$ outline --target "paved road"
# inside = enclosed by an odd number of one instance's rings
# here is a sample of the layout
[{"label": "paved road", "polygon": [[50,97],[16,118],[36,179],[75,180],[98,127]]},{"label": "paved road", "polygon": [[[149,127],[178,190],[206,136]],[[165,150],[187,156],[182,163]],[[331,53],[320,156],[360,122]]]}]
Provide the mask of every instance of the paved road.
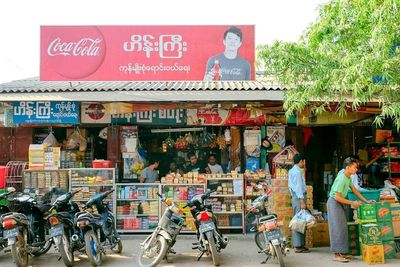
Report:
[{"label": "paved road", "polygon": [[[221,266],[237,267],[264,266],[278,266],[274,261],[270,263],[262,265],[259,263],[264,260],[262,255],[257,253],[256,246],[250,236],[244,237],[239,235],[230,238],[230,243],[227,249],[222,252],[221,257]],[[169,267],[179,267],[194,266],[198,267],[209,266],[213,266],[210,257],[205,257],[199,262],[196,261],[197,251],[191,251],[191,244],[193,241],[193,236],[184,236],[179,238],[174,248],[177,254],[172,257],[172,263],[163,262],[158,266]],[[285,262],[287,267],[308,266],[320,267],[325,266],[333,267],[338,266],[343,266],[343,263],[337,263],[332,261],[328,248],[313,248],[311,254],[296,254],[292,253],[285,257]],[[103,266],[109,266],[118,267],[127,266],[131,267],[138,266],[137,259],[139,247],[139,243],[145,239],[141,236],[136,236],[132,237],[123,237],[124,246],[124,250],[121,255],[109,254],[105,257]],[[56,251],[52,250],[49,253],[38,258],[30,258],[30,266],[47,267],[64,266],[62,262],[58,262],[58,257]],[[14,267],[10,253],[0,252],[0,267]],[[85,255],[76,256],[76,266],[81,267],[90,265]],[[400,267],[400,259],[386,261],[385,267]],[[357,259],[346,266],[368,266],[359,259]]]}]

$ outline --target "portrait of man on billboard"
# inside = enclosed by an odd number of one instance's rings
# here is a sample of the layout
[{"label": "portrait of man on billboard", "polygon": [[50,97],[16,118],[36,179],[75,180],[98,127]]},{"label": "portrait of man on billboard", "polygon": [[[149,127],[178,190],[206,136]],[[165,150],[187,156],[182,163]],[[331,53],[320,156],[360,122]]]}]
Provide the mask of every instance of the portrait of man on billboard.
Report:
[{"label": "portrait of man on billboard", "polygon": [[250,63],[239,55],[238,51],[242,44],[242,32],[239,28],[232,26],[224,32],[223,41],[225,48],[224,52],[213,56],[209,58],[206,67],[205,75],[204,76],[204,80],[210,81],[213,80],[233,80],[237,81],[244,80],[250,80],[251,76],[251,67]]}]

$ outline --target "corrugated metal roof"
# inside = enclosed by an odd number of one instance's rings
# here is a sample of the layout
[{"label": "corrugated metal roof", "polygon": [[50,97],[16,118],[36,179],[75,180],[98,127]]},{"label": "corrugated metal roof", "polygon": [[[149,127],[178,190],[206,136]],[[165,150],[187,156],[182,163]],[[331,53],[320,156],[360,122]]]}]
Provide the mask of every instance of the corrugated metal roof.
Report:
[{"label": "corrugated metal roof", "polygon": [[282,89],[275,80],[258,73],[256,81],[120,81],[109,81],[105,82],[101,81],[92,82],[86,81],[81,82],[49,81],[40,81],[38,77],[13,81],[11,82],[0,84],[0,94],[25,93],[36,93],[77,92],[94,92],[127,91],[139,91],[143,92],[150,91],[201,91],[278,91]]}]

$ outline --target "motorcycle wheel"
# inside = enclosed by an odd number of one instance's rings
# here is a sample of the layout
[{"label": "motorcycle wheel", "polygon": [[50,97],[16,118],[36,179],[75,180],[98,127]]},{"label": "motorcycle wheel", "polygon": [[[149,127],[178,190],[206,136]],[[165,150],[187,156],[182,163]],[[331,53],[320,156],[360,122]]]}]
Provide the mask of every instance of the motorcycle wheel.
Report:
[{"label": "motorcycle wheel", "polygon": [[255,242],[258,248],[262,251],[266,250],[268,247],[268,243],[265,239],[264,233],[262,232],[257,232],[255,235]]},{"label": "motorcycle wheel", "polygon": [[64,263],[67,267],[71,267],[74,266],[74,254],[71,248],[71,246],[68,235],[67,234],[63,234],[60,238],[60,242],[58,246],[58,249],[61,255],[61,257]]},{"label": "motorcycle wheel", "polygon": [[273,245],[275,252],[276,257],[279,265],[281,267],[285,267],[285,265],[282,252],[280,245]]},{"label": "motorcycle wheel", "polygon": [[91,230],[85,233],[85,242],[86,252],[90,261],[92,266],[100,266],[102,262],[102,257],[103,257],[102,253],[99,249],[100,244],[96,234]]},{"label": "motorcycle wheel", "polygon": [[29,258],[28,259],[29,256],[26,250],[26,241],[24,237],[23,233],[20,232],[16,239],[15,243],[11,246],[11,251],[13,259],[17,267],[24,267],[28,266]]},{"label": "motorcycle wheel", "polygon": [[[142,248],[139,255],[139,265],[142,267],[153,267],[158,265],[165,256],[167,252],[168,246],[167,242],[163,236],[159,235],[154,243],[145,252],[143,248]],[[146,258],[150,259],[150,263],[146,263]]]},{"label": "motorcycle wheel", "polygon": [[[208,244],[209,246],[209,247],[213,262],[214,266],[219,266],[220,264],[219,254],[218,253],[216,247],[214,236],[211,231],[207,233]],[[208,234],[208,233],[212,233],[211,234]]]},{"label": "motorcycle wheel", "polygon": [[114,250],[112,251],[118,254],[121,254],[123,249],[123,245],[121,240],[119,240],[115,247],[111,250]]}]

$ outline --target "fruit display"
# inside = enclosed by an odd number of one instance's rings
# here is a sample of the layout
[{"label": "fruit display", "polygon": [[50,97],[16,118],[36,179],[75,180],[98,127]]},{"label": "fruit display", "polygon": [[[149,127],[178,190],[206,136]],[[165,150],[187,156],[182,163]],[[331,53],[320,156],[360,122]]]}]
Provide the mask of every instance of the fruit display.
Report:
[{"label": "fruit display", "polygon": [[135,163],[131,165],[129,170],[132,174],[136,174],[136,175],[140,176],[142,171],[144,168],[144,163],[140,162],[135,162]]}]

